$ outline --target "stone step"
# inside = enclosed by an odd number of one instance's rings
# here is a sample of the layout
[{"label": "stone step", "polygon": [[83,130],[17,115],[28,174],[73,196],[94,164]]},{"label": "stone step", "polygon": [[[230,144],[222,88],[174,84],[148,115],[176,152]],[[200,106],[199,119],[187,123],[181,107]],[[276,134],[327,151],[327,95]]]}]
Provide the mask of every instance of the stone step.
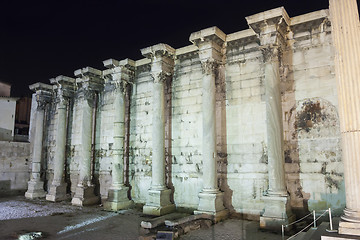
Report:
[{"label": "stone step", "polygon": [[306,234],[306,232],[302,232],[300,233],[295,237],[290,239],[293,240],[303,240],[303,238]]},{"label": "stone step", "polygon": [[312,239],[312,237],[318,229],[319,228],[315,228],[313,227],[309,229],[303,237],[302,239],[308,239],[308,240]]},{"label": "stone step", "polygon": [[165,225],[171,227],[178,226],[178,225],[193,221],[200,219],[205,219],[212,220],[213,217],[211,215],[205,214],[197,214],[195,215],[185,216],[185,217],[173,220],[167,220],[165,221]]},{"label": "stone step", "polygon": [[141,223],[141,227],[149,229],[154,228],[156,227],[164,224],[166,220],[172,220],[182,218],[189,215],[190,214],[182,213],[170,213],[172,214],[167,214],[162,216],[147,220],[142,221]]},{"label": "stone step", "polygon": [[329,226],[329,222],[322,222],[318,227],[316,231],[312,235],[310,239],[313,240],[321,240],[321,236],[327,231],[325,230],[330,228]]}]

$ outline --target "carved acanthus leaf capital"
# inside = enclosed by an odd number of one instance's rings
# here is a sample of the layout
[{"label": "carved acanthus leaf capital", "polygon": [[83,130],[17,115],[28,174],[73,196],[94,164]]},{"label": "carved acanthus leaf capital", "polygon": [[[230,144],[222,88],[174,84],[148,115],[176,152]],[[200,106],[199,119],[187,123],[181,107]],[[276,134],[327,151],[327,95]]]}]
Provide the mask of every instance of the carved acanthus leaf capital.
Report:
[{"label": "carved acanthus leaf capital", "polygon": [[262,47],[261,49],[263,56],[265,64],[266,62],[275,61],[279,61],[281,56],[281,48],[277,46],[265,46],[267,47]]},{"label": "carved acanthus leaf capital", "polygon": [[46,95],[40,94],[36,94],[37,108],[37,110],[44,110],[46,106],[50,101],[51,97]]},{"label": "carved acanthus leaf capital", "polygon": [[115,80],[110,83],[114,85],[115,91],[122,92],[124,94],[126,94],[128,85],[129,84],[128,82],[124,80],[118,79],[119,80]]},{"label": "carved acanthus leaf capital", "polygon": [[204,61],[201,62],[201,63],[203,74],[208,75],[215,74],[219,64],[217,61],[213,60],[209,60],[211,59]]},{"label": "carved acanthus leaf capital", "polygon": [[162,83],[164,82],[172,76],[172,73],[170,72],[160,71],[162,72],[152,73],[151,72],[151,76],[153,79],[154,83]]}]

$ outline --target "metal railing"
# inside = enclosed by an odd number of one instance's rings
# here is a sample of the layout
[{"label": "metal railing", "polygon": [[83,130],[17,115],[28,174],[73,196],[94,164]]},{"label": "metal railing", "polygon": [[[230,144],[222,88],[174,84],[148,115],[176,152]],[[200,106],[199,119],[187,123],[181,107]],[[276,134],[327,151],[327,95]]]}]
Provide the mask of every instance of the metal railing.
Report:
[{"label": "metal railing", "polygon": [[306,226],[301,230],[288,238],[287,239],[288,240],[292,239],[299,235],[300,233],[304,231],[312,225],[313,225],[313,228],[317,228],[316,221],[319,219],[323,216],[328,212],[329,214],[330,229],[326,231],[331,232],[333,232],[337,230],[333,230],[333,226],[332,219],[331,210],[330,208],[326,210],[321,214],[321,215],[316,218],[316,214],[315,210],[302,218],[291,223],[284,225],[282,225],[282,240],[284,240],[285,238],[285,228],[297,223],[310,216],[311,215],[313,215],[313,219],[314,219],[311,223]]}]

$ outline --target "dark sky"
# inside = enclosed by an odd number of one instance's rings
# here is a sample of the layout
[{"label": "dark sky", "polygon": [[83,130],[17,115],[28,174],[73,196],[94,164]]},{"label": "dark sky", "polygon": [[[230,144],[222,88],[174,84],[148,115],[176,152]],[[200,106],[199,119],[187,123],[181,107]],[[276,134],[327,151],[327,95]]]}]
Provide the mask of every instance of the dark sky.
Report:
[{"label": "dark sky", "polygon": [[12,84],[12,96],[31,95],[27,85],[40,81],[48,84],[50,78],[62,75],[73,77],[74,70],[88,66],[104,69],[102,61],[111,58],[119,60],[129,58],[136,60],[141,59],[140,49],[159,43],[166,43],[175,48],[186,46],[190,44],[188,40],[191,33],[212,26],[218,26],[224,33],[228,34],[248,28],[244,17],[263,11],[278,7],[283,5],[291,17],[317,10],[328,8],[328,0],[237,0],[232,1],[165,0],[135,0],[131,1],[123,0],[109,0],[63,1],[59,0],[37,1],[30,1],[2,0],[0,4],[0,80],[7,82]]}]

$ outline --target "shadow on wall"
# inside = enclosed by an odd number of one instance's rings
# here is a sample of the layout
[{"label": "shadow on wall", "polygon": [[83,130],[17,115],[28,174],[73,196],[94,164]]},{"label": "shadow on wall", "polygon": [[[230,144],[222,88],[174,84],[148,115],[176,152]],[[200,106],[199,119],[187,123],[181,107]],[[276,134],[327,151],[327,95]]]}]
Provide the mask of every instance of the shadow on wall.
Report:
[{"label": "shadow on wall", "polygon": [[174,193],[175,189],[173,184],[172,181],[172,150],[171,152],[172,146],[171,148],[172,140],[171,142],[172,136],[172,102],[172,81],[173,80],[169,79],[164,83],[165,103],[164,115],[165,119],[165,169],[166,185],[170,190],[171,188],[172,193],[170,196],[170,200],[173,204],[174,202]]},{"label": "shadow on wall", "polygon": [[217,161],[218,185],[220,188],[220,190],[224,192],[224,205],[230,212],[230,214],[236,212],[232,204],[233,190],[229,187],[228,183],[227,164],[228,166],[227,157],[227,139],[226,132],[227,134],[226,123],[226,96],[225,73],[225,66],[220,66],[217,72],[216,83],[216,127]]}]

